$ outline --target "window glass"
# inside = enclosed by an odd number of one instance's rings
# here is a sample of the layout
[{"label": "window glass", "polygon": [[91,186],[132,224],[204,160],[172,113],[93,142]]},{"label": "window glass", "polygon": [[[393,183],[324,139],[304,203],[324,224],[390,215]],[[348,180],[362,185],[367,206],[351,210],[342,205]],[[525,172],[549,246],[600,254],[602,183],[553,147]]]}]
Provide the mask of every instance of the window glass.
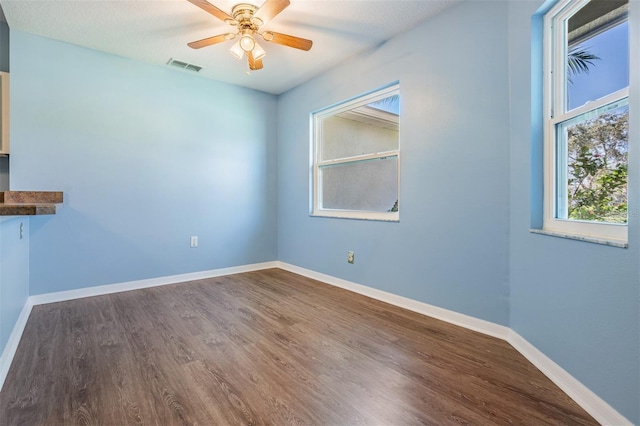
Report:
[{"label": "window glass", "polygon": [[322,178],[322,204],[325,209],[354,210],[381,212],[391,212],[398,199],[397,176],[398,172],[397,165],[397,156],[361,161],[324,167],[321,170]]},{"label": "window glass", "polygon": [[[333,116],[325,118],[322,123],[323,129],[322,160],[330,160],[334,159],[394,150],[398,150],[398,115],[367,105],[341,112]],[[387,102],[391,103],[391,98],[385,98],[381,103]]]},{"label": "window glass", "polygon": [[[624,20],[610,25],[605,28],[596,28],[572,42],[570,31],[569,36],[567,60],[567,111],[576,108],[622,89],[629,85],[629,66],[628,21]],[[576,13],[569,21],[569,28],[573,28],[572,21],[581,15]],[[584,25],[596,26],[593,22]]]},{"label": "window glass", "polygon": [[628,123],[629,111],[627,99],[593,111],[585,113],[559,124],[557,133],[558,137],[558,205],[558,217],[564,219],[595,221],[615,223],[627,223],[627,167],[628,145]]}]

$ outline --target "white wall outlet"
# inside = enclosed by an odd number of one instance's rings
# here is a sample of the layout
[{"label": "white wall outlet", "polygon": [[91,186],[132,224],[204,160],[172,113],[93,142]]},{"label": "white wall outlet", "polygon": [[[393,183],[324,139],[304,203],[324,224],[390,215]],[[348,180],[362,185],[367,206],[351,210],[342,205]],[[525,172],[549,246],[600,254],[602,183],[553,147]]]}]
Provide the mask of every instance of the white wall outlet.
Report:
[{"label": "white wall outlet", "polygon": [[198,245],[198,236],[191,236],[190,243],[190,247],[193,248],[197,247]]},{"label": "white wall outlet", "polygon": [[352,251],[348,251],[347,258],[348,263],[353,264],[354,264],[355,260],[355,253]]}]

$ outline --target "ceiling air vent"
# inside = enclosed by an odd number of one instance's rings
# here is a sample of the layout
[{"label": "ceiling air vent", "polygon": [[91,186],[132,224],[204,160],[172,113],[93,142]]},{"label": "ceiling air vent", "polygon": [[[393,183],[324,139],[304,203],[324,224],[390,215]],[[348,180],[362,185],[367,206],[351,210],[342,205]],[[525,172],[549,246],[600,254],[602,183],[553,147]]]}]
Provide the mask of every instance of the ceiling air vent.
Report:
[{"label": "ceiling air vent", "polygon": [[202,69],[202,67],[192,64],[191,64],[171,58],[170,59],[167,63],[169,65],[184,69],[191,71],[198,72]]}]

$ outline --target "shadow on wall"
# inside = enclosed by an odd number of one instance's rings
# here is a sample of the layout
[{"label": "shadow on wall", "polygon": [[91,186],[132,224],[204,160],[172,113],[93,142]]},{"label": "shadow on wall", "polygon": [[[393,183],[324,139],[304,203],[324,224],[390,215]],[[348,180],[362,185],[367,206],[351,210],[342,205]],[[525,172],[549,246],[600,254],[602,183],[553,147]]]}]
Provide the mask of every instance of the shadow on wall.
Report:
[{"label": "shadow on wall", "polygon": [[10,189],[9,182],[9,156],[0,157],[0,191],[7,191]]}]

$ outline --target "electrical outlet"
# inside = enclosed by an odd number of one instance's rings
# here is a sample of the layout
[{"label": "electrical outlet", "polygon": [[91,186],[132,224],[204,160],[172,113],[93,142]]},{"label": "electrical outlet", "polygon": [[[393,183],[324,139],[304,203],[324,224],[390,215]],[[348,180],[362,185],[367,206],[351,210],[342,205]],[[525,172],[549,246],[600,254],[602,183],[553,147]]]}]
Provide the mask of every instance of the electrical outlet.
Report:
[{"label": "electrical outlet", "polygon": [[190,247],[193,248],[197,247],[198,245],[198,236],[191,236],[190,243]]},{"label": "electrical outlet", "polygon": [[352,251],[348,251],[347,258],[348,263],[353,264],[354,264],[355,260],[355,253]]}]

